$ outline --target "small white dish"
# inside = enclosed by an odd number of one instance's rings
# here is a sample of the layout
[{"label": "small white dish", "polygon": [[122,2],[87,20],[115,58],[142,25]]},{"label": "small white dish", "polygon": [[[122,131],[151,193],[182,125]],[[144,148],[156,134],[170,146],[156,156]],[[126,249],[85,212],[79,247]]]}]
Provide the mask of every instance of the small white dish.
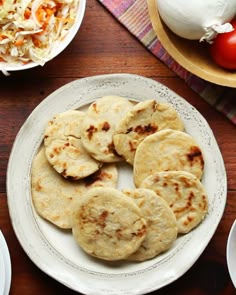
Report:
[{"label": "small white dish", "polygon": [[[11,264],[10,255],[7,244],[3,235],[1,231],[0,232],[0,248],[3,260],[5,273],[4,284],[4,289],[2,293],[1,292],[1,286],[0,289],[0,294],[7,295],[9,294],[11,282],[11,277],[12,273]],[[0,277],[2,280],[1,266],[0,264]]]},{"label": "small white dish", "polygon": [[232,226],[228,237],[227,244],[226,254],[227,258],[227,263],[230,276],[233,284],[236,289],[236,220],[235,220]]},{"label": "small white dish", "polygon": [[5,285],[6,277],[5,270],[5,266],[3,256],[2,250],[0,247],[0,294],[4,294]]}]

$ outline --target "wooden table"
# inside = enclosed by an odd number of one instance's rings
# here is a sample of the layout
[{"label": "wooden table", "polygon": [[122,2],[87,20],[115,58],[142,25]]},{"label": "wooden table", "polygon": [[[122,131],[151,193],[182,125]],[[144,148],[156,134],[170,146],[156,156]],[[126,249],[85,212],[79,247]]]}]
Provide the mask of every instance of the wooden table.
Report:
[{"label": "wooden table", "polygon": [[1,97],[0,102],[0,122],[1,126],[0,133],[1,152],[0,157],[0,227],[8,243],[12,264],[12,281],[10,294],[32,295],[43,294],[75,294],[75,292],[62,285],[42,272],[37,266],[32,263],[18,242],[12,227],[8,211],[6,189],[6,172],[9,155],[16,135],[21,126],[34,108],[48,95],[59,87],[76,79],[100,74],[117,73],[132,73],[149,77],[166,85],[183,97],[199,110],[211,126],[223,155],[228,177],[228,197],[224,215],[213,238],[201,256],[188,272],[175,282],[152,294],[189,294],[193,295],[210,294],[235,294],[235,290],[229,276],[226,261],[226,243],[230,228],[236,216],[236,128],[231,122],[209,105],[163,64],[159,61],[138,42],[122,25],[118,23],[106,9],[97,0],[88,0],[85,17],[81,29],[70,46],[54,60],[44,66],[21,72],[12,73],[9,77],[0,76]]}]

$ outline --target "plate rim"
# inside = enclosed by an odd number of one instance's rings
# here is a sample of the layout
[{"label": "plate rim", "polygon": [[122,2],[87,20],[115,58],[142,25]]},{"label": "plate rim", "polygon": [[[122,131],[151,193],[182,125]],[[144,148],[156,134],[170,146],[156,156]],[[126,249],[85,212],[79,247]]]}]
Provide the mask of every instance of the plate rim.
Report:
[{"label": "plate rim", "polygon": [[0,282],[0,294],[4,294],[6,287],[6,283],[7,277],[5,264],[4,257],[4,252],[3,254],[2,249],[0,249],[0,276],[1,274],[0,279],[1,277]]},{"label": "plate rim", "polygon": [[[227,241],[226,252],[227,263],[228,269],[230,276],[232,282],[235,288],[236,288],[236,272],[234,275],[233,272],[233,267],[232,269],[230,254],[233,241],[234,241],[234,245],[235,243],[236,245],[236,221],[235,219],[231,226],[228,237]],[[235,265],[234,269],[236,270],[236,262]],[[234,240],[233,239],[233,235],[235,235],[235,236]]]},{"label": "plate rim", "polygon": [[3,294],[6,295],[8,295],[10,290],[11,282],[12,271],[10,254],[9,251],[6,241],[6,240],[1,230],[0,231],[0,244],[2,252],[1,251],[3,257],[5,269],[5,286]]},{"label": "plate rim", "polygon": [[[193,107],[205,125],[207,125],[209,129],[209,132],[211,132],[216,145],[217,151],[220,156],[219,160],[222,167],[224,173],[223,178],[224,186],[224,190],[222,193],[224,196],[224,202],[220,216],[216,226],[211,236],[207,240],[207,244],[201,245],[201,249],[196,257],[190,263],[187,268],[185,267],[177,277],[174,277],[167,282],[165,282],[157,288],[153,286],[147,287],[141,290],[140,289],[136,290],[133,294],[144,294],[141,292],[150,292],[161,288],[173,282],[182,276],[194,264],[206,247],[214,234],[221,219],[224,212],[225,207],[227,198],[227,180],[225,168],[223,158],[213,133],[209,125],[204,117],[187,101],[169,88],[162,84],[150,78],[147,78],[139,75],[131,74],[118,74],[111,74],[99,75],[83,78],[70,82],[66,84],[54,91],[41,101],[30,114],[25,121],[19,131],[16,137],[10,154],[9,161],[7,169],[7,194],[9,197],[10,174],[10,165],[12,165],[12,160],[17,143],[22,132],[27,123],[37,112],[42,105],[46,105],[53,95],[54,96],[63,91],[67,88],[80,82],[78,81],[83,81],[88,84],[92,81],[97,80],[101,81],[120,78],[123,79],[140,79],[145,82],[146,81],[164,89],[172,95],[175,95],[178,99],[182,99],[187,105]],[[85,294],[92,294],[90,289],[78,289],[73,286],[67,284],[67,282],[61,277],[55,277],[55,273],[47,268],[45,265],[39,265],[32,253],[29,253],[25,248],[24,242],[20,236],[12,214],[10,199],[8,197],[8,202],[10,217],[13,227],[19,242],[24,250],[28,256],[36,265],[39,268],[53,278],[68,287],[76,291],[85,292]],[[119,291],[120,293],[115,294],[126,294],[127,290],[125,292]],[[97,294],[109,294],[104,291],[104,293],[97,292]]]}]

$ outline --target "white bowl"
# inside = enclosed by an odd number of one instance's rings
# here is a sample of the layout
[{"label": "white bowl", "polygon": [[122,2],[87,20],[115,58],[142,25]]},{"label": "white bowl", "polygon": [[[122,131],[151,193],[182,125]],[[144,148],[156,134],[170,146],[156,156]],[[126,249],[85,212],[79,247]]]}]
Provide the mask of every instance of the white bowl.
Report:
[{"label": "white bowl", "polygon": [[[60,46],[59,46],[53,50],[53,56],[50,60],[54,59],[54,58],[62,52],[71,42],[77,33],[81,25],[82,21],[84,17],[86,4],[86,0],[79,0],[79,5],[77,14],[76,19],[74,25],[70,28],[68,33],[64,39],[60,44]],[[34,62],[30,62],[26,64],[22,64],[16,65],[17,64],[12,65],[9,63],[4,62],[0,62],[0,71],[2,70],[6,74],[9,72],[13,71],[17,71],[29,69],[34,67],[39,66],[39,64]]]},{"label": "white bowl", "polygon": [[227,263],[230,276],[233,283],[236,289],[236,220],[235,220],[232,226],[228,237],[226,253],[227,259]]}]

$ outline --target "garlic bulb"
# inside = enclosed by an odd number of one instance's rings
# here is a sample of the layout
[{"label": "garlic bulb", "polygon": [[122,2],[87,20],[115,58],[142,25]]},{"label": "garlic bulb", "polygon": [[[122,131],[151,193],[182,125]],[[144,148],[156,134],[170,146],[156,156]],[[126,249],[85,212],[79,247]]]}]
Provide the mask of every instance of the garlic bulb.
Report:
[{"label": "garlic bulb", "polygon": [[160,16],[169,29],[179,36],[187,39],[204,41],[205,40],[209,42],[219,33],[225,33],[233,30],[232,26],[229,22],[236,16],[236,0],[162,0],[156,0],[158,9]]}]

